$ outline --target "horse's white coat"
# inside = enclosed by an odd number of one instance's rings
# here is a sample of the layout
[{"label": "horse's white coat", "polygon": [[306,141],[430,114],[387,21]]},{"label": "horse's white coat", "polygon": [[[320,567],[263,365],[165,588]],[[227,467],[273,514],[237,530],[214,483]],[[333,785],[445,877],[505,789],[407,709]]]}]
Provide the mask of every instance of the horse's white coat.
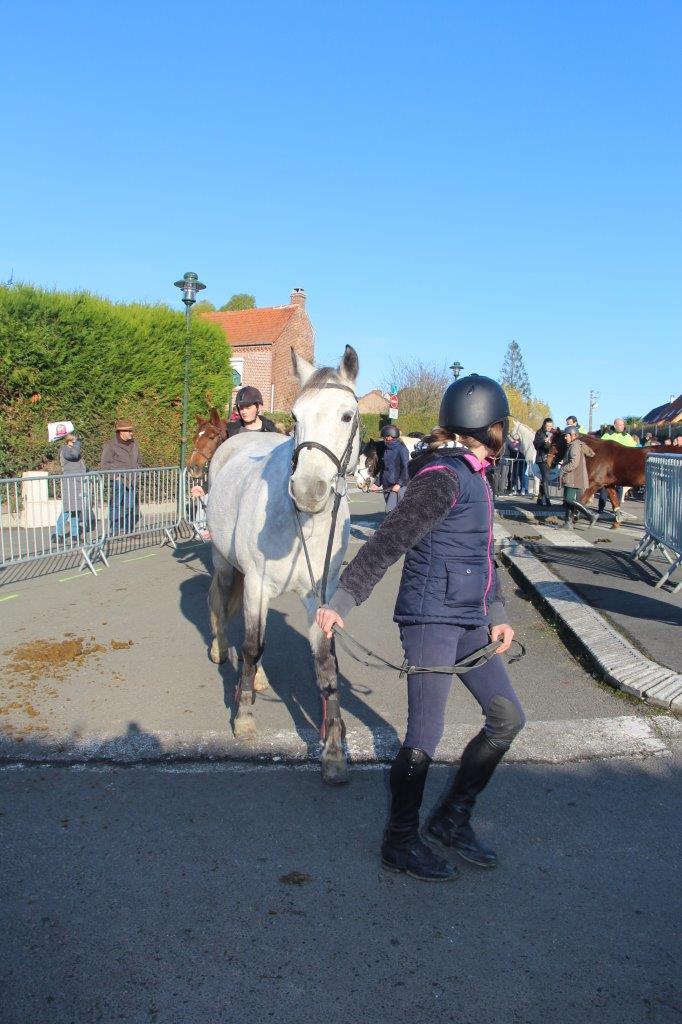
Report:
[{"label": "horse's white coat", "polygon": [[[313,382],[314,367],[295,355],[293,364],[303,391],[292,408],[296,424],[294,439],[271,433],[243,432],[219,447],[210,465],[207,522],[211,537],[214,572],[209,597],[214,638],[210,654],[214,661],[223,661],[229,654],[227,622],[237,603],[242,602],[245,630],[240,695],[234,726],[236,736],[247,740],[257,735],[251,693],[257,688],[255,671],[263,651],[267,612],[272,599],[287,591],[300,595],[308,612],[317,679],[324,698],[326,737],[321,760],[324,781],[335,783],[347,781],[347,765],[342,745],[344,730],[338,699],[336,662],[328,640],[314,622],[317,601],[297,523],[296,508],[316,586],[322,578],[332,526],[333,496],[338,470],[332,457],[319,449],[300,448],[295,469],[291,465],[296,448],[308,441],[318,442],[342,462],[351,441],[347,469],[353,472],[359,451],[358,410],[354,387],[358,366],[355,351],[347,345],[339,370],[320,371]],[[350,533],[350,509],[345,494],[340,501],[332,538],[326,597],[330,597],[336,589]],[[237,587],[236,569],[243,577],[243,590]],[[327,701],[332,710],[327,719]]]}]

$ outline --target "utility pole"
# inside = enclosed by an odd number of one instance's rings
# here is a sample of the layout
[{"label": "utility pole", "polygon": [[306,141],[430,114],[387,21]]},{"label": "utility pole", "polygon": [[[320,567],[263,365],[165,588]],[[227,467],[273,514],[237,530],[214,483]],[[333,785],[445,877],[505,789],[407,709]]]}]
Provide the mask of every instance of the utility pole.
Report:
[{"label": "utility pole", "polygon": [[588,433],[592,433],[593,419],[593,411],[597,406],[597,401],[599,397],[599,393],[593,390],[590,390],[589,395],[589,404],[588,427]]}]

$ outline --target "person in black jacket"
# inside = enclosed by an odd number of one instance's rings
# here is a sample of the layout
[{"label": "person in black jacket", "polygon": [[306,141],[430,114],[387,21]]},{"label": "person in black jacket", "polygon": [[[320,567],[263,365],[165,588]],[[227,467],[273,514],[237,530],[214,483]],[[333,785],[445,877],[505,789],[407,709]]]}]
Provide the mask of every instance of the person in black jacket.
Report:
[{"label": "person in black jacket", "polygon": [[371,490],[383,490],[387,514],[391,512],[403,498],[408,480],[409,453],[406,447],[400,440],[400,431],[398,427],[390,423],[381,428],[381,436],[385,444],[384,454],[379,486],[372,485]]},{"label": "person in black jacket", "polygon": [[228,439],[243,431],[276,432],[276,427],[274,422],[260,415],[263,407],[263,398],[261,393],[256,387],[246,385],[239,390],[235,398],[235,407],[240,417],[235,421],[227,424],[227,435]]},{"label": "person in black jacket", "polygon": [[551,445],[554,428],[553,420],[548,417],[543,420],[541,428],[537,431],[534,440],[534,446],[536,450],[536,462],[540,471],[541,479],[537,504],[551,507],[549,495],[549,476],[550,470],[547,464],[547,458]]},{"label": "person in black jacket", "polygon": [[[457,868],[431,848],[448,849],[481,868],[495,867],[497,855],[475,836],[470,821],[475,802],[526,720],[500,655],[510,647],[514,637],[497,577],[493,552],[493,499],[485,474],[490,460],[498,456],[504,443],[508,403],[501,385],[488,378],[472,374],[451,383],[441,402],[440,427],[432,433],[429,448],[413,458],[404,499],[348,564],[329,603],[317,611],[316,622],[330,638],[334,627],[343,629],[345,616],[368,598],[389,567],[404,555],[405,559],[394,616],[400,630],[406,660],[415,670],[407,675],[408,716],[405,740],[390,770],[391,808],[381,852],[382,866],[427,881],[448,881],[458,876]],[[501,644],[491,658],[460,677],[486,716],[484,726],[465,748],[451,784],[429,818],[422,837],[419,831],[419,815],[428,769],[444,730],[445,710],[454,675],[432,671],[428,666],[449,666],[499,640]],[[463,448],[442,447],[458,436]]]}]

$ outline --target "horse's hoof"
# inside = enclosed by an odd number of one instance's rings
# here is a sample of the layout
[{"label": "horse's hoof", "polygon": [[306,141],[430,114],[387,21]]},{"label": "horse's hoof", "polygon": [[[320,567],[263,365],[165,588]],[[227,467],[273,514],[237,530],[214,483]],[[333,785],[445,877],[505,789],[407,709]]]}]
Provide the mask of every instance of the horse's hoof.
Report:
[{"label": "horse's hoof", "polygon": [[265,672],[259,664],[254,679],[253,686],[253,690],[258,693],[263,692],[269,688],[269,682]]},{"label": "horse's hoof", "polygon": [[234,735],[237,740],[253,740],[257,735],[257,728],[254,716],[251,712],[240,712],[235,719],[234,724]]},{"label": "horse's hoof", "polygon": [[209,651],[210,660],[215,664],[220,664],[225,662],[228,657],[228,651],[221,651],[218,641],[214,639],[211,645],[210,652]]},{"label": "horse's hoof", "polygon": [[620,528],[621,526],[621,522],[617,520],[611,525],[611,530],[615,530]]},{"label": "horse's hoof", "polygon": [[332,786],[337,786],[347,784],[350,780],[350,775],[347,763],[343,757],[336,759],[326,759],[321,762],[322,779],[325,784]]}]

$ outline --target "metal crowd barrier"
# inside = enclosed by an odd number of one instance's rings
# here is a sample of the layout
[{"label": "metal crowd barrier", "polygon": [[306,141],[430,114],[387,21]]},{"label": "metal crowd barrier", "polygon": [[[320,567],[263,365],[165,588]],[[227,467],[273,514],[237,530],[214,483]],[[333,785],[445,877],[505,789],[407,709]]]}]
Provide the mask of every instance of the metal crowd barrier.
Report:
[{"label": "metal crowd barrier", "polygon": [[118,537],[132,537],[153,533],[163,533],[162,544],[169,543],[173,548],[177,547],[174,535],[184,517],[184,475],[178,467],[155,467],[123,472],[111,471],[101,471],[97,474],[102,480],[102,513],[106,520],[105,539],[109,540]]},{"label": "metal crowd barrier", "polygon": [[175,535],[181,522],[188,517],[185,496],[185,474],[177,467],[159,467],[126,472],[98,471],[82,474],[49,475],[41,472],[24,474],[21,478],[0,478],[0,570],[18,564],[58,555],[81,553],[81,569],[87,568],[95,574],[94,564],[99,559],[108,565],[105,549],[117,538],[157,533],[162,535],[162,542],[176,547]]},{"label": "metal crowd barrier", "polygon": [[[632,553],[634,559],[645,560],[656,550],[660,551],[670,565],[654,586],[659,589],[682,563],[682,455],[670,454],[652,454],[647,457],[645,465],[645,534]],[[673,589],[674,594],[679,592],[682,587],[682,580]]]}]

